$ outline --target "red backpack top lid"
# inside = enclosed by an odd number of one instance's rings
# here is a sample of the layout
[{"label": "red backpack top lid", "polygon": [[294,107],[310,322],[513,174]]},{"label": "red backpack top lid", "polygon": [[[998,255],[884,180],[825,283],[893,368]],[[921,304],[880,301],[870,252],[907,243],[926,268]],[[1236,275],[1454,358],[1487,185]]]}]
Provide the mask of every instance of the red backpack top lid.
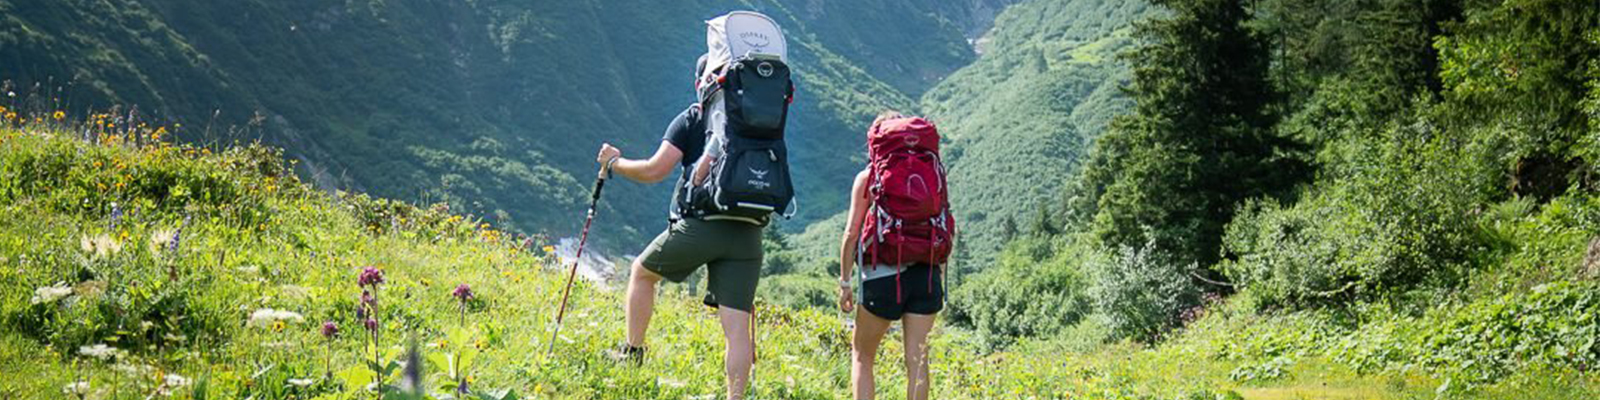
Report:
[{"label": "red backpack top lid", "polygon": [[869,154],[874,157],[893,151],[909,149],[917,149],[930,151],[935,153],[939,152],[939,135],[935,126],[930,122],[920,117],[904,117],[885,120],[870,128],[868,135]]}]

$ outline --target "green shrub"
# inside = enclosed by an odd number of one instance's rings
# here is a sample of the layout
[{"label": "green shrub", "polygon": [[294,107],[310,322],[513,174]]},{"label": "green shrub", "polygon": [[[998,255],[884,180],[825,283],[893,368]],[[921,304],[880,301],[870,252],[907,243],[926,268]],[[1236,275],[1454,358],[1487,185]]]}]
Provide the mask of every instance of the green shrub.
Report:
[{"label": "green shrub", "polygon": [[1116,253],[1092,258],[1093,283],[1088,292],[1098,312],[1106,316],[1106,322],[1114,338],[1129,338],[1148,342],[1156,340],[1170,330],[1180,325],[1182,314],[1200,304],[1202,290],[1191,281],[1190,273],[1197,268],[1192,264],[1186,266],[1175,263],[1150,242],[1139,248],[1125,247]]},{"label": "green shrub", "polygon": [[1481,155],[1483,149],[1442,138],[1422,121],[1414,127],[1393,129],[1382,142],[1351,141],[1334,150],[1344,159],[1323,181],[1290,207],[1269,199],[1247,202],[1224,236],[1225,252],[1231,259],[1220,264],[1220,269],[1238,284],[1257,290],[1265,305],[1312,305],[1355,299],[1375,299],[1430,283],[1447,285],[1460,278],[1469,255],[1484,248],[1484,239],[1471,217],[1489,197],[1493,173]]},{"label": "green shrub", "polygon": [[1085,294],[1087,283],[1080,269],[1088,252],[1063,240],[1037,236],[1029,236],[1012,241],[990,269],[970,275],[951,292],[949,299],[951,321],[975,329],[986,346],[993,347],[1005,346],[1020,337],[1048,336],[1073,326],[1092,310]]}]

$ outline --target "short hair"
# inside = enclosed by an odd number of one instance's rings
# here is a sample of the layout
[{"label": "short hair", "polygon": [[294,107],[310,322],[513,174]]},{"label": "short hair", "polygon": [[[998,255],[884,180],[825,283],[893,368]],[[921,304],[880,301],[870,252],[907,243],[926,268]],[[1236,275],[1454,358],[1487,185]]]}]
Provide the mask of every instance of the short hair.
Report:
[{"label": "short hair", "polygon": [[904,116],[900,111],[890,109],[889,110],[885,110],[879,113],[872,123],[872,126],[875,127],[885,121],[895,119],[904,118]]}]

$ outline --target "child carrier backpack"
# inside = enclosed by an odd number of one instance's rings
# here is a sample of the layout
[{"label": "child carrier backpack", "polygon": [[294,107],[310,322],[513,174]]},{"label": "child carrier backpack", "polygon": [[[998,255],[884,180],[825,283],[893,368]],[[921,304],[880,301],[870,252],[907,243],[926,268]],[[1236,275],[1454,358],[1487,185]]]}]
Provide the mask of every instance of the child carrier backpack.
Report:
[{"label": "child carrier backpack", "polygon": [[785,133],[788,107],[793,98],[794,89],[786,59],[786,44],[782,31],[773,20],[759,13],[738,11],[708,21],[708,48],[706,73],[696,83],[708,135],[721,140],[707,140],[708,145],[719,143],[722,156],[713,163],[705,185],[688,189],[686,214],[709,219],[730,218],[762,223],[770,214],[788,212],[794,194],[789,169]]},{"label": "child carrier backpack", "polygon": [[915,263],[925,263],[939,267],[947,262],[952,251],[956,228],[954,218],[950,211],[946,175],[939,152],[939,134],[933,124],[918,116],[885,120],[870,128],[868,135],[868,196],[871,200],[859,239],[857,256],[861,265],[893,265],[898,268]]}]

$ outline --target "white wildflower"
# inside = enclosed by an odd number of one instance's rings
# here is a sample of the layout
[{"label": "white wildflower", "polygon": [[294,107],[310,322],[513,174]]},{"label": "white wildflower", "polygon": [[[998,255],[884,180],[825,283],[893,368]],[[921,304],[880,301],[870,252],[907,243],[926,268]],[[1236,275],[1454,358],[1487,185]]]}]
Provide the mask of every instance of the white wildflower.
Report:
[{"label": "white wildflower", "polygon": [[80,396],[89,394],[90,388],[89,382],[85,381],[76,381],[78,382],[71,383],[63,387],[63,394],[76,395]]},{"label": "white wildflower", "polygon": [[170,229],[157,230],[151,233],[148,242],[150,253],[155,254],[159,254],[167,248],[172,243],[175,236],[175,231]]},{"label": "white wildflower", "polygon": [[269,308],[264,308],[253,311],[246,326],[261,327],[266,327],[275,322],[281,321],[288,322],[300,322],[305,319],[298,313],[285,310],[276,310]]},{"label": "white wildflower", "polygon": [[102,258],[119,253],[122,249],[121,244],[108,235],[102,234],[94,236],[85,236],[80,239],[80,247],[84,252],[92,255],[97,258]]},{"label": "white wildflower", "polygon": [[79,353],[81,355],[92,357],[103,360],[105,360],[117,357],[121,355],[121,350],[120,350],[102,343],[89,346],[80,346]]},{"label": "white wildflower", "polygon": [[306,287],[295,285],[283,285],[279,288],[282,296],[289,299],[298,300],[306,300],[312,298],[313,294],[311,289]]},{"label": "white wildflower", "polygon": [[66,286],[64,282],[57,282],[56,285],[36,288],[34,296],[31,299],[31,304],[50,303],[71,295],[73,291],[70,287]]},{"label": "white wildflower", "polygon": [[686,382],[681,380],[674,379],[663,377],[657,377],[657,385],[673,388],[681,388],[686,386]]},{"label": "white wildflower", "polygon": [[304,387],[309,386],[315,382],[311,379],[299,378],[294,379],[290,379],[287,381],[290,385],[298,387]]},{"label": "white wildflower", "polygon": [[172,373],[165,374],[165,386],[172,388],[187,386],[191,381],[190,379],[180,375]]}]

